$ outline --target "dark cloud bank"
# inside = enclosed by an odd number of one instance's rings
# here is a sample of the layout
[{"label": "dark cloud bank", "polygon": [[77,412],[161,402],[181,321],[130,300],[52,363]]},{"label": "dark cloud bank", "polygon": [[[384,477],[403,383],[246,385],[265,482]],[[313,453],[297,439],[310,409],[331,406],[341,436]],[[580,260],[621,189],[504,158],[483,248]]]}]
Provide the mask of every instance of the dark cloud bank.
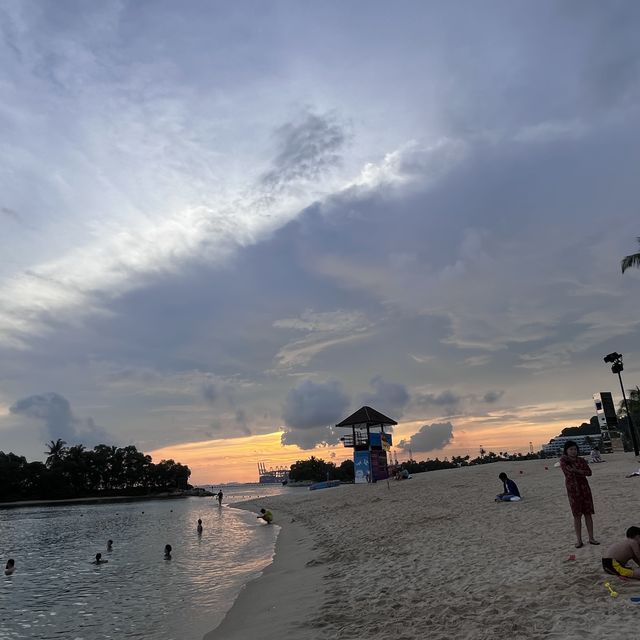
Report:
[{"label": "dark cloud bank", "polygon": [[283,409],[283,419],[286,427],[281,437],[282,445],[296,445],[303,449],[309,449],[319,444],[332,444],[338,441],[338,437],[331,428],[345,416],[350,402],[340,383],[333,381],[318,383],[309,380],[305,380],[289,391],[286,397]]},{"label": "dark cloud bank", "polygon": [[442,449],[453,441],[453,426],[450,421],[443,423],[435,423],[423,426],[407,440],[402,440],[397,444],[398,448],[405,450],[411,449],[414,452],[420,452],[425,453],[430,451]]},{"label": "dark cloud bank", "polygon": [[80,443],[92,446],[111,443],[112,439],[106,431],[96,425],[92,418],[80,419],[73,414],[69,401],[64,397],[54,392],[28,396],[19,400],[10,407],[10,412],[15,415],[22,416],[35,420],[43,425],[49,438],[53,440],[61,439],[70,444],[75,443]]}]

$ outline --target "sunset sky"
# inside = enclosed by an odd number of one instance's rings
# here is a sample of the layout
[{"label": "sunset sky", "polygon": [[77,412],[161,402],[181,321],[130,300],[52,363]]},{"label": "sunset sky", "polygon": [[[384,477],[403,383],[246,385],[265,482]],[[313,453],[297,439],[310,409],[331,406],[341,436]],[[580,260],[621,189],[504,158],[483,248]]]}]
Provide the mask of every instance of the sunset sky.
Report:
[{"label": "sunset sky", "polygon": [[365,403],[397,420],[395,451],[399,458],[476,454],[479,448],[522,451],[593,415],[592,393],[620,389],[601,357],[614,350],[624,353],[626,385],[640,384],[640,270],[620,274],[620,258],[636,250],[640,226],[640,3],[583,1],[331,2],[38,2],[7,0],[0,3],[0,130],[0,449],[42,460],[46,440],[135,445],[157,458],[171,457],[191,465],[195,483],[256,480],[258,460],[275,467],[315,454],[339,462],[348,454],[330,427]]}]

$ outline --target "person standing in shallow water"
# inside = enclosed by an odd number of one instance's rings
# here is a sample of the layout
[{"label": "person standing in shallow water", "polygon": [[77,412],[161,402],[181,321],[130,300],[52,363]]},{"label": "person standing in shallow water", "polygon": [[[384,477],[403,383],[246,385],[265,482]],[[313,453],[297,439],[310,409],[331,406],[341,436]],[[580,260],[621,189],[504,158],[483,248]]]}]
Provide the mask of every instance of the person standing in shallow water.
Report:
[{"label": "person standing in shallow water", "polygon": [[166,544],[164,550],[164,556],[165,560],[171,560],[172,558],[171,554],[172,552],[172,547],[170,544]]},{"label": "person standing in shallow water", "polygon": [[593,501],[587,477],[592,475],[592,471],[586,461],[578,455],[578,445],[572,441],[567,441],[564,446],[564,454],[560,460],[560,466],[565,476],[565,482],[569,501],[574,520],[574,525],[576,536],[576,548],[583,548],[582,533],[582,516],[584,516],[590,544],[595,545],[601,544],[594,537],[592,516],[594,512]]},{"label": "person standing in shallow water", "polygon": [[219,490],[217,497],[219,505],[220,506],[222,506],[223,493],[222,490]]}]

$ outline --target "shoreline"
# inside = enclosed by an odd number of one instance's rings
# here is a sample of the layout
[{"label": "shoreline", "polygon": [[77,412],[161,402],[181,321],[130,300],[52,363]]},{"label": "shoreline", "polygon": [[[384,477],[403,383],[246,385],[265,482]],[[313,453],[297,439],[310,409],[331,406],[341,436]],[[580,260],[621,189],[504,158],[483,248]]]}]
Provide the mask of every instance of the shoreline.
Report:
[{"label": "shoreline", "polygon": [[[203,640],[244,640],[252,636],[259,637],[263,640],[282,640],[293,636],[301,640],[315,637],[307,634],[310,620],[322,605],[324,598],[323,581],[325,569],[317,559],[316,544],[310,529],[296,519],[280,505],[275,516],[281,516],[281,521],[273,524],[280,527],[276,541],[272,562],[256,577],[245,584],[218,626],[204,636]],[[230,507],[254,512],[265,504],[265,497],[255,500],[232,503]]]},{"label": "shoreline", "polygon": [[79,504],[97,504],[115,502],[128,502],[158,500],[175,499],[181,499],[191,497],[183,495],[157,494],[148,494],[137,496],[103,496],[49,500],[33,500],[6,502],[0,502],[0,509],[4,509],[28,507],[55,506],[61,506]]}]

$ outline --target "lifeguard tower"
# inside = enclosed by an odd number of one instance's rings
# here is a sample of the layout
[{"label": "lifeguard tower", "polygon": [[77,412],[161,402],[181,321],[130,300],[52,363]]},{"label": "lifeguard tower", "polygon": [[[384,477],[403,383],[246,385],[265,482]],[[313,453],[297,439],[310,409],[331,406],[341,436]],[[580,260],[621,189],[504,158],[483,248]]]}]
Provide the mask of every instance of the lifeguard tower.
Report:
[{"label": "lifeguard tower", "polygon": [[355,483],[375,482],[389,477],[387,461],[387,453],[392,445],[392,435],[384,431],[385,426],[397,425],[397,422],[368,406],[364,406],[335,426],[339,428],[351,428],[351,434],[344,436],[340,439],[346,447],[354,448],[354,465]]}]

